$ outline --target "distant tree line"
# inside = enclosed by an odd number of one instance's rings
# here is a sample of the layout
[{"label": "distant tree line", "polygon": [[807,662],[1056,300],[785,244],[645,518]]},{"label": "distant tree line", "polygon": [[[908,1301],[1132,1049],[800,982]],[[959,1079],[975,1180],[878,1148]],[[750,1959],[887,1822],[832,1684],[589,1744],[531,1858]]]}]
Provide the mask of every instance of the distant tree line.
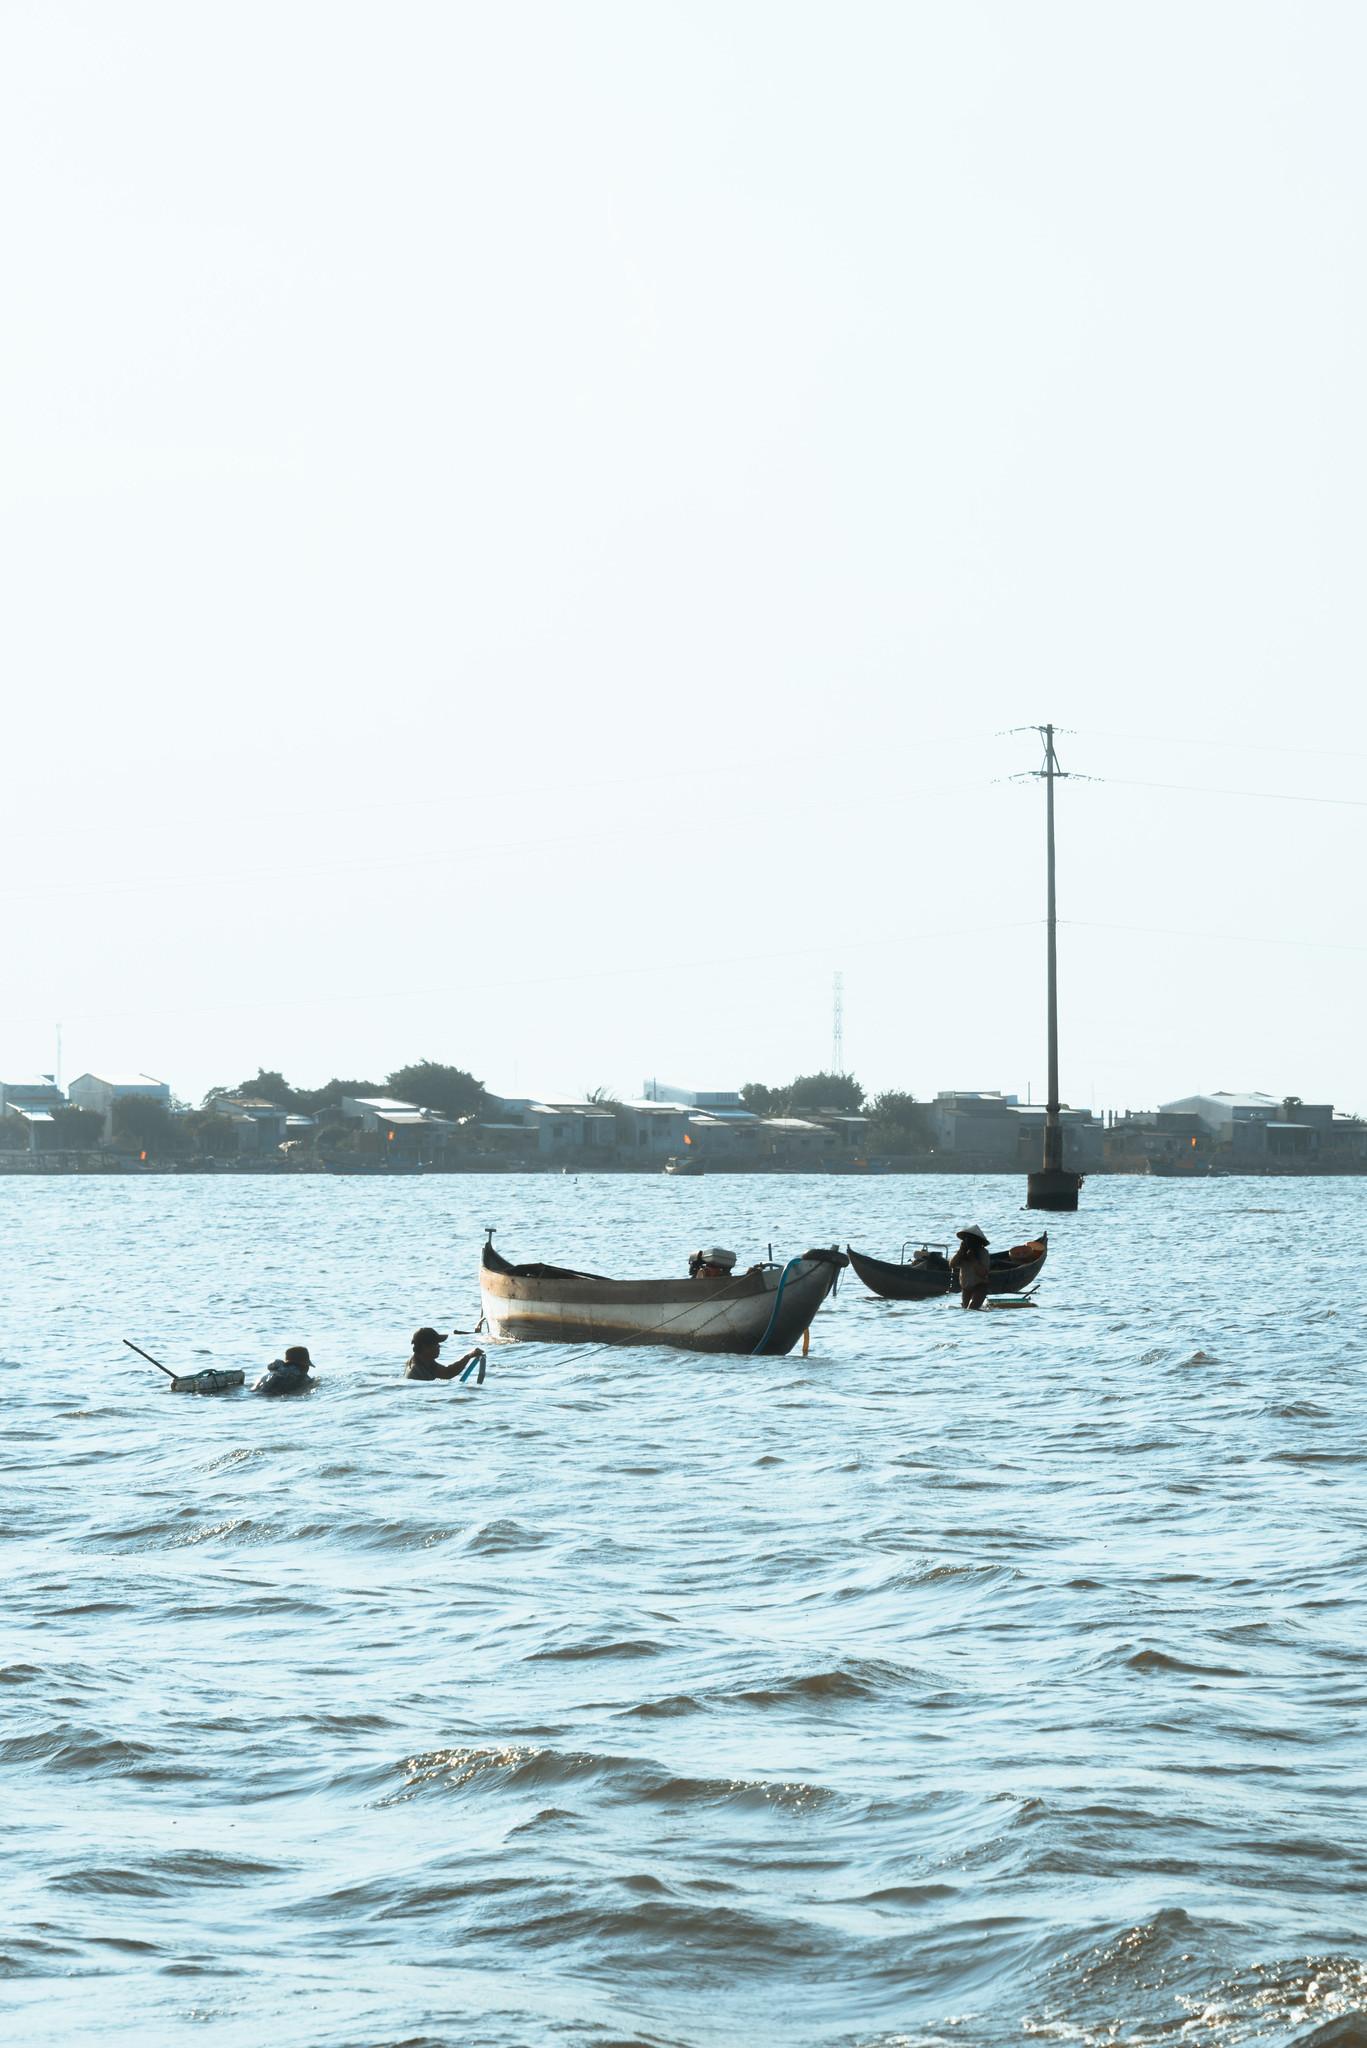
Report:
[{"label": "distant tree line", "polygon": [[888,1090],[869,1098],[854,1075],[821,1072],[799,1076],[784,1086],[775,1087],[751,1081],[740,1090],[744,1106],[765,1117],[797,1117],[823,1111],[846,1115],[867,1114],[870,1120],[868,1152],[879,1155],[905,1156],[930,1150],[934,1141],[928,1107],[906,1091]]},{"label": "distant tree line", "polygon": [[392,1097],[454,1119],[488,1113],[492,1101],[482,1083],[464,1070],[425,1058],[390,1072],[383,1080],[334,1078],[316,1089],[292,1086],[278,1070],[259,1069],[256,1075],[230,1089],[214,1088],[205,1099],[205,1110],[211,1109],[215,1099],[227,1094],[265,1101],[292,1113],[316,1116],[337,1108],[344,1097]]}]

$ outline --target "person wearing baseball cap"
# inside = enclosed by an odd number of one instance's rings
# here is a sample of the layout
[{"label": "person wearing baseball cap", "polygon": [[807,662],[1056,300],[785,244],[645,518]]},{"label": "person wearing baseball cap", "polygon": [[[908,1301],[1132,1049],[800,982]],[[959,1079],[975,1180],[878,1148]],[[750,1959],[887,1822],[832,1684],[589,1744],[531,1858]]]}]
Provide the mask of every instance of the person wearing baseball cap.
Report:
[{"label": "person wearing baseball cap", "polygon": [[411,1355],[406,1368],[406,1378],[422,1381],[449,1381],[458,1378],[465,1369],[476,1361],[483,1362],[484,1352],[477,1347],[458,1360],[448,1363],[440,1361],[439,1352],[449,1333],[441,1333],[429,1326],[422,1326],[413,1333]]}]

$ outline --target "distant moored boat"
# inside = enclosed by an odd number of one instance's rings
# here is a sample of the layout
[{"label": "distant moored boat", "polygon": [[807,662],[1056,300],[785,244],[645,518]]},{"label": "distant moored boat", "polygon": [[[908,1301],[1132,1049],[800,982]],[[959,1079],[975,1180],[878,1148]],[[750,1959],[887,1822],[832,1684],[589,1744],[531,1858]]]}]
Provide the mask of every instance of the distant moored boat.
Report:
[{"label": "distant moored boat", "polygon": [[[941,1250],[922,1245],[910,1260],[895,1262],[878,1260],[847,1246],[850,1262],[857,1276],[872,1292],[884,1298],[898,1300],[923,1300],[946,1296],[953,1288],[948,1259]],[[1048,1233],[1042,1233],[1037,1239],[990,1256],[989,1294],[1016,1293],[1037,1280],[1047,1257]]]}]

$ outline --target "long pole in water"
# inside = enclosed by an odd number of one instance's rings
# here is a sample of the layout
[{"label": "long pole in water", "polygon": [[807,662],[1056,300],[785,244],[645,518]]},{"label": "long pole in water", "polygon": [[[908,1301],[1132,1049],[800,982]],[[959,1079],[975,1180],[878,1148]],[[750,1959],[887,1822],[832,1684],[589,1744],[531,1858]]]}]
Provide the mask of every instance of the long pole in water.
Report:
[{"label": "long pole in water", "polygon": [[1056,763],[1053,725],[1049,724],[1044,727],[1045,750],[1047,861],[1047,982],[1048,1098],[1043,1162],[1046,1170],[1062,1168],[1062,1134],[1060,1121],[1057,980],[1057,943],[1054,779]]},{"label": "long pole in water", "polygon": [[171,1369],[166,1367],[131,1341],[125,1338],[121,1341],[130,1349],[173,1379],[178,1376]]}]

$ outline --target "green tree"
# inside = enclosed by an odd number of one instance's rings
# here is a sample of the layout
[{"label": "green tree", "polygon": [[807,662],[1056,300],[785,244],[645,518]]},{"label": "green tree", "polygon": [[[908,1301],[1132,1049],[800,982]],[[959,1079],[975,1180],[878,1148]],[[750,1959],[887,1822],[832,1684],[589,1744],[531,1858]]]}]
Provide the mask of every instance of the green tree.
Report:
[{"label": "green tree", "polygon": [[313,1137],[313,1149],[322,1159],[355,1151],[357,1126],[342,1119],[334,1113],[324,1109]]},{"label": "green tree", "polygon": [[192,1142],[196,1153],[203,1158],[226,1158],[235,1156],[238,1148],[238,1132],[231,1120],[210,1110],[190,1114],[184,1121],[183,1129]]},{"label": "green tree", "polygon": [[760,1116],[780,1115],[786,1106],[786,1091],[755,1082],[747,1082],[740,1091],[742,1102],[747,1109]]},{"label": "green tree", "polygon": [[29,1126],[23,1118],[12,1114],[7,1114],[0,1118],[0,1150],[12,1151],[27,1150],[29,1146]]},{"label": "green tree", "polygon": [[[240,1083],[238,1087],[226,1092],[268,1102],[278,1107],[291,1111],[298,1110],[300,1096],[279,1071],[259,1069],[255,1077]],[[206,1097],[204,1106],[209,1108],[213,1097]]]},{"label": "green tree", "polygon": [[844,1114],[856,1114],[863,1108],[864,1092],[854,1076],[825,1072],[796,1077],[786,1094],[790,1111],[815,1110],[829,1110]]},{"label": "green tree", "polygon": [[53,1116],[56,1148],[61,1150],[84,1151],[96,1149],[102,1140],[104,1129],[104,1119],[98,1112],[69,1104],[54,1109]]},{"label": "green tree", "polygon": [[146,1152],[149,1158],[175,1156],[185,1148],[185,1134],[166,1104],[154,1097],[134,1094],[117,1099],[112,1109],[112,1128],[114,1137],[122,1142],[124,1147]]},{"label": "green tree", "polygon": [[909,1093],[889,1089],[876,1096],[869,1105],[872,1126],[870,1140],[871,1150],[897,1155],[930,1150],[933,1138],[928,1108]]},{"label": "green tree", "polygon": [[385,1089],[394,1096],[454,1119],[480,1114],[487,1109],[490,1100],[482,1084],[465,1070],[425,1059],[390,1072]]},{"label": "green tree", "polygon": [[295,1100],[289,1107],[301,1113],[317,1115],[321,1112],[336,1109],[343,1097],[372,1097],[381,1096],[388,1092],[385,1085],[371,1080],[334,1078],[317,1089],[303,1089],[295,1091]]}]

